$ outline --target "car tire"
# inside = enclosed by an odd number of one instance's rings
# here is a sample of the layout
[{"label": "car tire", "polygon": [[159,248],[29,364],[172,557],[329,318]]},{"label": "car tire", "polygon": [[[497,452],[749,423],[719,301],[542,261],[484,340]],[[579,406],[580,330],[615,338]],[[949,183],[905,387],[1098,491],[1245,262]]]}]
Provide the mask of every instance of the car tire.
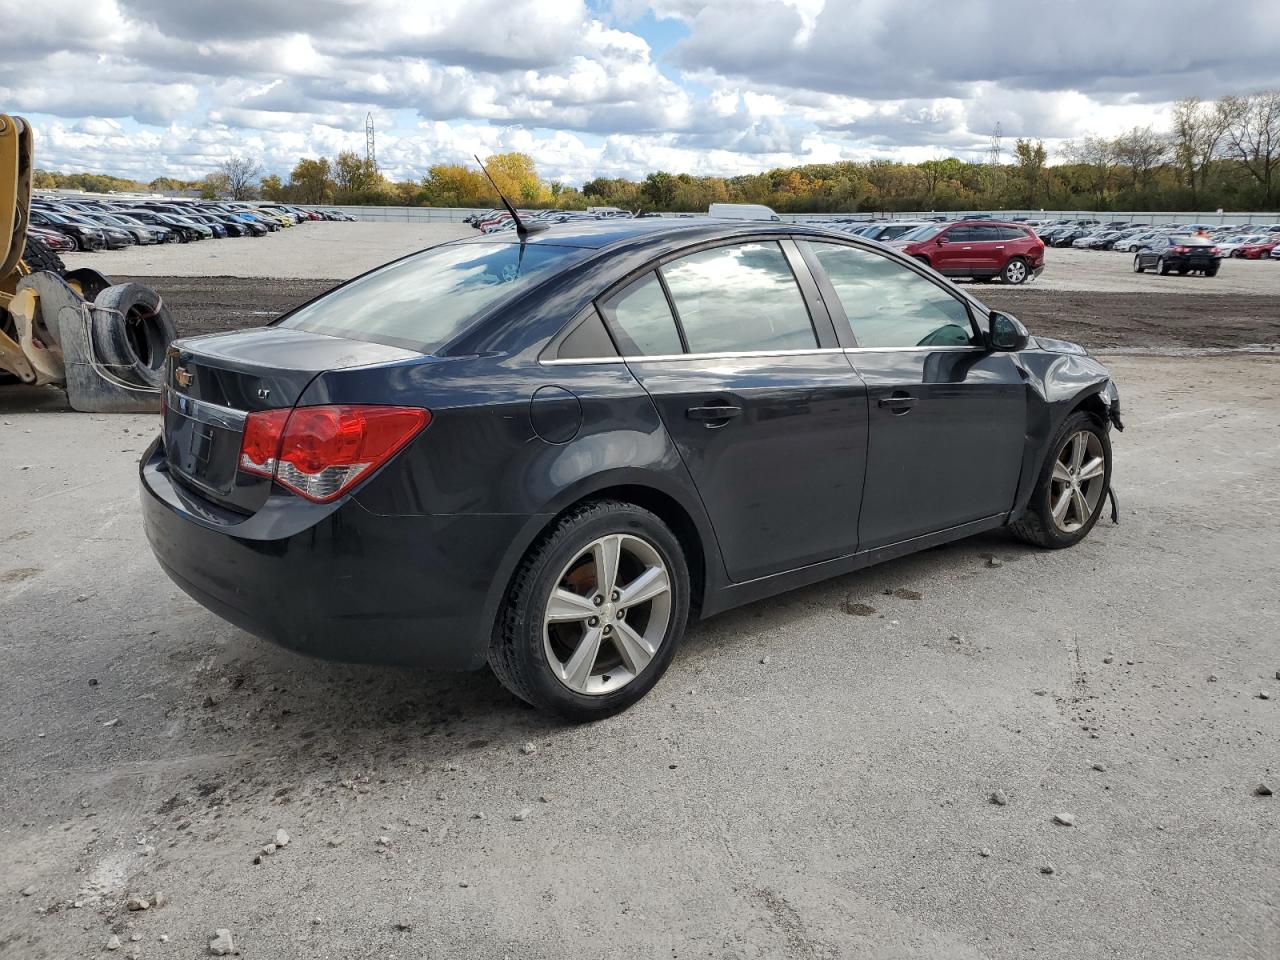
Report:
[{"label": "car tire", "polygon": [[32,272],[51,272],[63,276],[66,271],[65,265],[58,254],[37,238],[28,236],[25,242],[23,261]]},{"label": "car tire", "polygon": [[1215,266],[1206,269],[1203,274],[1207,277],[1214,277],[1218,274],[1219,270],[1219,266]]},{"label": "car tire", "polygon": [[95,315],[92,330],[93,344],[99,361],[108,367],[112,373],[128,382],[151,388],[159,388],[163,381],[166,351],[177,335],[176,329],[158,293],[141,283],[115,284],[102,290],[94,300]]},{"label": "car tire", "polygon": [[923,265],[927,267],[931,267],[932,266],[929,260],[926,256],[920,255],[913,255],[912,259]]},{"label": "car tire", "polygon": [[1012,285],[1021,285],[1029,279],[1031,272],[1026,260],[1020,257],[1014,257],[1006,264],[1000,274],[1002,282]]},{"label": "car tire", "polygon": [[[589,721],[613,715],[641,699],[661,678],[685,632],[690,609],[690,579],[684,551],[669,527],[651,511],[616,499],[584,502],[558,518],[529,550],[513,576],[495,624],[488,657],[491,668],[504,687],[527,703],[576,721]],[[645,576],[666,588],[626,608],[619,603]],[[609,552],[614,543],[613,588],[599,592],[600,558]]]},{"label": "car tire", "polygon": [[[1046,549],[1060,549],[1073,546],[1085,538],[1095,525],[1105,506],[1112,474],[1112,452],[1108,432],[1096,417],[1085,411],[1077,411],[1066,418],[1054,435],[1026,510],[1020,518],[1008,526],[1014,535],[1027,542]],[[1055,514],[1055,506],[1060,504],[1065,490],[1070,495],[1070,487],[1063,473],[1065,453],[1067,472],[1072,470],[1072,445],[1078,435],[1085,435],[1086,452],[1092,450],[1103,459],[1101,474],[1083,481],[1085,486],[1081,495],[1087,508],[1082,510],[1079,500],[1069,495],[1064,516],[1060,518]],[[1079,462],[1080,473],[1093,461],[1090,457]]]},{"label": "car tire", "polygon": [[1144,273],[1146,269],[1142,263],[1140,255],[1135,255],[1133,263],[1133,271],[1136,273]]},{"label": "car tire", "polygon": [[1156,269],[1159,275],[1164,276],[1168,275],[1170,271],[1163,257],[1158,257],[1156,264]]}]

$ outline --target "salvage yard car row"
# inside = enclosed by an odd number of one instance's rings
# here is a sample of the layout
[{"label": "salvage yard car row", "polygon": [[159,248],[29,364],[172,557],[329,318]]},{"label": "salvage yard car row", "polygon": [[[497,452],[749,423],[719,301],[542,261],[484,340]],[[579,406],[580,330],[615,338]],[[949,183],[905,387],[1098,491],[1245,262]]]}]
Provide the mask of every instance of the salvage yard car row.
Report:
[{"label": "salvage yard car row", "polygon": [[255,203],[240,201],[203,201],[150,197],[103,197],[45,195],[32,197],[28,234],[57,252],[90,252],[131,246],[241,237],[259,237],[309,220],[354,220],[339,211],[308,209],[281,203]]}]

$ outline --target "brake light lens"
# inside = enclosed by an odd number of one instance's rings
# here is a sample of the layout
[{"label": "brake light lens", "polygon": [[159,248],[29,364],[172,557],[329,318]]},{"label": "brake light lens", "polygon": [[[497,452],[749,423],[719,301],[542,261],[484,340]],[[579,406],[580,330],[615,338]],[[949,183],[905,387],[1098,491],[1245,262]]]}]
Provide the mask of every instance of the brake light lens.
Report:
[{"label": "brake light lens", "polygon": [[327,405],[252,413],[246,420],[239,466],[244,472],[273,477],[278,484],[314,502],[323,503],[337,499],[364,477],[382,465],[431,422],[431,413],[427,409],[370,405]]},{"label": "brake light lens", "polygon": [[1185,253],[1189,252],[1189,248],[1182,246],[1176,246],[1172,248],[1171,252],[1176,253]]},{"label": "brake light lens", "polygon": [[281,440],[291,410],[282,409],[251,413],[246,420],[243,436],[239,464],[241,471],[265,477],[274,477]]}]

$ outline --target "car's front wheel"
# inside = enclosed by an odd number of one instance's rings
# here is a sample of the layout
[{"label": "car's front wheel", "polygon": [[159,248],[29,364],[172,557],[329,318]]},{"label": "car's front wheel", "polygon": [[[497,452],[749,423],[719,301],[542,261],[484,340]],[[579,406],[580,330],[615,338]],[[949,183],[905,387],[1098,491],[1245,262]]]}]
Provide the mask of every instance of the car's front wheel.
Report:
[{"label": "car's front wheel", "polygon": [[678,539],[658,516],[633,504],[608,499],[581,505],[560,518],[530,550],[515,573],[492,637],[488,662],[506,688],[529,703],[576,720],[592,720],[616,713],[645,696],[665,671],[688,624],[690,588],[688,565]]},{"label": "car's front wheel", "polygon": [[1084,539],[1096,523],[1104,506],[1112,469],[1112,452],[1107,430],[1095,417],[1084,411],[1077,411],[1066,419],[1055,435],[1026,511],[1021,518],[1010,525],[1012,532],[1023,540],[1041,547],[1056,549],[1072,546]]},{"label": "car's front wheel", "polygon": [[1001,278],[1004,283],[1015,285],[1019,285],[1026,282],[1030,274],[1026,261],[1021,258],[1014,258],[1007,263],[1001,273]]}]

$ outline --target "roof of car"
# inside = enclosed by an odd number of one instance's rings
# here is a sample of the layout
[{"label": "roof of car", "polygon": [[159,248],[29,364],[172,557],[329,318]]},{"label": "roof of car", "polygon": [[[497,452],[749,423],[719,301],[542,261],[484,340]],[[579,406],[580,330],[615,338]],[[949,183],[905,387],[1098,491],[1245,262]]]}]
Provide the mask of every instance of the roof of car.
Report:
[{"label": "roof of car", "polygon": [[[848,234],[817,226],[802,223],[705,218],[664,218],[611,219],[583,221],[571,220],[564,223],[550,225],[547,230],[529,235],[526,239],[529,243],[599,249],[647,238],[669,238],[686,242],[749,234],[772,234],[785,235],[802,233],[848,239]],[[464,238],[460,243],[517,242],[518,238],[513,230]]]}]

